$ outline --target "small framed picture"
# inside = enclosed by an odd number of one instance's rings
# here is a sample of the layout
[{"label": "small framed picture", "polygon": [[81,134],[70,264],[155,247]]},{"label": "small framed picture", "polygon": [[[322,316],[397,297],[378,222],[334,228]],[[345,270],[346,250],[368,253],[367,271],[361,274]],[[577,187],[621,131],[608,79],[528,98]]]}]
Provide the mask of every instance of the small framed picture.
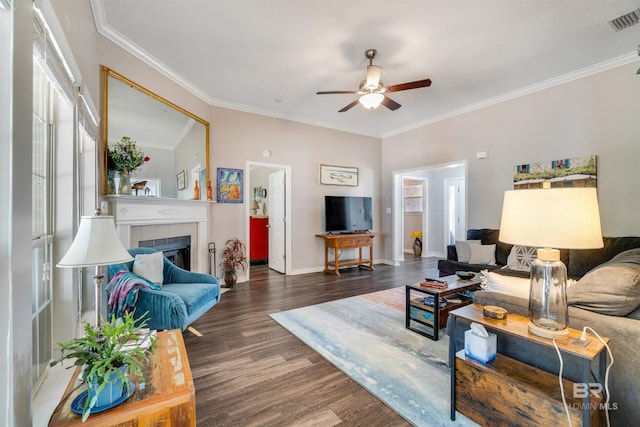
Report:
[{"label": "small framed picture", "polygon": [[243,169],[217,168],[217,203],[243,203]]},{"label": "small framed picture", "polygon": [[185,170],[181,170],[177,175],[177,189],[180,190],[185,190],[186,188],[186,175]]},{"label": "small framed picture", "polygon": [[349,167],[320,164],[320,183],[327,185],[357,186],[358,186],[358,173],[359,171],[357,167]]}]

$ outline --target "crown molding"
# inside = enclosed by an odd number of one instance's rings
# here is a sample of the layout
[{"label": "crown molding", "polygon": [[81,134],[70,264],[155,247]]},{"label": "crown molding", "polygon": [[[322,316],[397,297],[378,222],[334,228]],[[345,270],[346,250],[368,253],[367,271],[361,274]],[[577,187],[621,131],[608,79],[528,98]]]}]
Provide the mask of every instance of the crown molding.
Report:
[{"label": "crown molding", "polygon": [[209,105],[217,107],[297,122],[303,124],[311,125],[370,137],[381,138],[378,134],[367,133],[356,129],[338,127],[322,122],[303,119],[276,113],[265,109],[226,101],[210,97],[195,85],[187,80],[167,66],[161,61],[151,55],[119,32],[115,30],[106,23],[106,17],[103,5],[103,0],[91,0],[91,4],[95,23],[98,33],[110,40],[186,90]]},{"label": "crown molding", "polygon": [[635,51],[627,54],[572,72],[512,91],[466,106],[456,110],[426,119],[409,126],[397,129],[393,131],[383,134],[381,138],[386,138],[400,134],[471,112],[534,93],[577,80],[634,62],[639,59]]},{"label": "crown molding", "polygon": [[638,55],[636,51],[572,72],[512,91],[442,114],[422,120],[411,125],[388,132],[380,134],[367,133],[360,130],[334,126],[326,123],[299,118],[277,113],[261,108],[230,102],[210,97],[196,86],[144,50],[120,33],[109,26],[106,22],[103,0],[91,0],[91,4],[97,31],[102,35],[150,66],[209,105],[218,107],[275,118],[371,137],[382,139],[390,137],[426,126],[464,114],[567,83],[595,74],[627,64],[638,60]]}]

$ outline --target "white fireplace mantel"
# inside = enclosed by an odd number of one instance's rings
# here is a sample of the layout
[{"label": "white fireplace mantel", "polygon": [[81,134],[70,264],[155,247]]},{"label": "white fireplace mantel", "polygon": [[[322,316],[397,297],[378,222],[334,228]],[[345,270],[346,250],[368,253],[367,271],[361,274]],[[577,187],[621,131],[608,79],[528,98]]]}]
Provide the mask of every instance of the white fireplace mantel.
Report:
[{"label": "white fireplace mantel", "polygon": [[203,201],[153,197],[106,195],[102,198],[109,203],[109,214],[113,215],[119,236],[126,248],[137,247],[138,242],[131,242],[131,228],[137,226],[146,226],[176,224],[196,224],[197,229],[196,236],[196,242],[191,241],[192,253],[197,253],[197,257],[192,257],[192,263],[191,270],[206,273],[208,250],[207,241],[208,237],[209,201]]}]

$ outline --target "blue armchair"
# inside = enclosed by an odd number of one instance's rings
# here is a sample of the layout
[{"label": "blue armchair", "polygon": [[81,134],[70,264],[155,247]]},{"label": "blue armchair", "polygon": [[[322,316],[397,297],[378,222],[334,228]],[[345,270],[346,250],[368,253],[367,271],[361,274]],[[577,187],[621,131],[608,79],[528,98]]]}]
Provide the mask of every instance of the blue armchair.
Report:
[{"label": "blue armchair", "polygon": [[[217,279],[211,275],[191,272],[178,267],[164,257],[163,274],[163,284],[160,290],[155,290],[143,288],[139,290],[136,306],[136,313],[141,314],[147,312],[148,327],[159,330],[172,329],[179,329],[183,331],[192,323],[220,301],[220,287]],[[113,277],[119,270],[133,271],[133,261],[127,263],[109,265],[109,277]],[[128,251],[134,257],[138,254],[147,254],[157,252],[150,248],[133,248]]]}]

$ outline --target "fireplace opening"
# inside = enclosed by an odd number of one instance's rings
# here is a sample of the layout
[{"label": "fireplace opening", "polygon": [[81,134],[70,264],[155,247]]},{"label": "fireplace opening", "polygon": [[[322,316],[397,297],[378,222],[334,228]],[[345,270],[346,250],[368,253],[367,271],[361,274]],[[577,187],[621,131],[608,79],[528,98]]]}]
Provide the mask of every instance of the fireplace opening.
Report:
[{"label": "fireplace opening", "polygon": [[143,247],[152,248],[162,252],[171,262],[177,266],[186,270],[191,270],[191,259],[190,255],[191,247],[191,236],[180,236],[176,237],[164,238],[140,241],[138,243],[138,247]]}]

